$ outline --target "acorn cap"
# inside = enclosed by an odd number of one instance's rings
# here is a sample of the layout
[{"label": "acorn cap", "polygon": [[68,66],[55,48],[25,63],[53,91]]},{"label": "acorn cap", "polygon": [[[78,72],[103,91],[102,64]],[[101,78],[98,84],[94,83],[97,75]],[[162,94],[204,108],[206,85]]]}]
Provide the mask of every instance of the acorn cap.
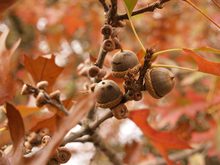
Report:
[{"label": "acorn cap", "polygon": [[119,104],[121,100],[123,95],[118,86],[114,81],[110,80],[104,80],[100,82],[99,82],[96,86],[94,90],[95,94],[96,94],[96,98],[97,106],[104,108],[111,108]]},{"label": "acorn cap", "polygon": [[127,50],[123,50],[123,51],[118,52],[113,56],[112,61],[112,72],[113,76],[121,78],[122,77],[127,73],[129,69],[134,73],[138,72],[138,71],[140,67],[141,66],[135,53],[131,51]]},{"label": "acorn cap", "polygon": [[174,74],[169,70],[165,68],[153,68],[148,70],[145,76],[145,84],[148,91],[153,97],[158,99],[164,96],[168,93],[173,89],[175,83],[174,80]]}]

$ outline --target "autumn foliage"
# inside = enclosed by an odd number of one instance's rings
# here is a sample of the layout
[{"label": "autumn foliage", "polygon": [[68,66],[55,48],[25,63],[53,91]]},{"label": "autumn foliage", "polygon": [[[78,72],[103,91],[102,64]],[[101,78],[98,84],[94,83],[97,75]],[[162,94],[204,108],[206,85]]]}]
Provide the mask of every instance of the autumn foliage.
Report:
[{"label": "autumn foliage", "polygon": [[[220,59],[219,33],[220,23],[220,3],[216,0],[207,1],[185,0],[174,1],[170,0],[92,0],[88,1],[50,0],[42,0],[38,1],[30,0],[1,0],[0,6],[0,165],[46,164],[50,165],[59,164],[121,164],[155,165],[166,164],[170,165],[179,164],[183,165],[194,164],[204,165],[215,164],[220,164]],[[162,95],[162,86],[166,83],[171,86],[169,92]],[[163,73],[161,77],[155,77],[151,71],[155,68]],[[112,58],[119,53],[122,59]],[[126,62],[121,67],[117,68],[122,62]],[[129,61],[129,57],[138,61]],[[126,54],[127,50],[135,53]]]}]

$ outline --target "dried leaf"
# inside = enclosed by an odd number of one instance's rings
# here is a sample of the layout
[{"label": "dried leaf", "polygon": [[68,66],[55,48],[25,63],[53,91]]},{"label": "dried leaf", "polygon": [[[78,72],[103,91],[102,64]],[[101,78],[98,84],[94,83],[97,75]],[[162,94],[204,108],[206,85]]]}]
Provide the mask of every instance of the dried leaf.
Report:
[{"label": "dried leaf", "polygon": [[189,55],[194,59],[198,66],[198,70],[205,73],[213,74],[219,76],[220,76],[220,63],[214,62],[209,61],[202,57],[196,53],[189,49],[183,49],[183,51]]},{"label": "dried leaf", "polygon": [[156,148],[160,151],[160,153],[166,160],[169,165],[172,165],[173,163],[168,157],[168,153],[170,150],[177,149],[186,149],[190,148],[189,144],[180,137],[182,136],[178,136],[175,131],[165,131],[161,132],[154,129],[149,125],[147,121],[147,117],[149,116],[149,110],[134,110],[136,111],[131,111],[129,114],[129,118],[139,127],[143,132],[145,136],[147,136],[155,147]]},{"label": "dried leaf", "polygon": [[11,104],[7,103],[6,106],[6,113],[8,120],[8,126],[10,131],[10,135],[13,143],[13,148],[15,152],[17,149],[17,153],[21,152],[20,153],[22,156],[22,149],[24,137],[25,133],[24,124],[21,116],[18,110]]},{"label": "dried leaf", "polygon": [[63,70],[63,68],[59,67],[55,64],[55,59],[54,55],[51,55],[51,58],[39,57],[37,59],[33,59],[27,56],[24,56],[24,63],[25,67],[27,70],[32,76],[35,82],[36,83],[43,80],[48,81],[48,82],[51,88],[55,82],[55,81],[60,74]]}]

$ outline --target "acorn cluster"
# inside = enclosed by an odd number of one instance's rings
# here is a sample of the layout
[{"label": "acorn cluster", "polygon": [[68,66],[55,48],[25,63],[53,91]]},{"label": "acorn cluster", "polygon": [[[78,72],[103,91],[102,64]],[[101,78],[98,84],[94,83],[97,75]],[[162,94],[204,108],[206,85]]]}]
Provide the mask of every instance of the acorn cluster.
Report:
[{"label": "acorn cluster", "polygon": [[[124,96],[118,85],[114,81],[110,80],[103,80],[98,83],[95,87],[94,91],[96,95],[96,101],[98,107],[107,108],[111,109],[114,116],[118,119],[122,119],[127,117],[128,112],[126,107],[123,102]],[[174,74],[169,70],[165,68],[158,67],[153,68],[149,67],[146,72],[143,84],[145,88],[151,96],[157,99],[164,97],[167,94],[173,89],[175,83],[174,78]],[[114,55],[111,62],[112,66],[112,75],[117,78],[129,79],[129,75],[135,75],[138,77],[140,70],[142,66],[139,61],[135,53],[131,51],[127,50],[123,50],[116,53]],[[132,97],[133,100],[137,101],[142,98],[141,91],[133,91],[136,97]],[[131,84],[131,86],[139,85],[141,84]],[[134,81],[137,82],[134,77]],[[129,92],[129,90],[125,92]]]}]

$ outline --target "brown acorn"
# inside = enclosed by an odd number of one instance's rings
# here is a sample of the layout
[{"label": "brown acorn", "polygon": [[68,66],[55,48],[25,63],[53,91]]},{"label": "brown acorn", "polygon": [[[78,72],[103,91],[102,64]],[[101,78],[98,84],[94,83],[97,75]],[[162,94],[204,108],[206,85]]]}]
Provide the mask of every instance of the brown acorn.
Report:
[{"label": "brown acorn", "polygon": [[164,96],[170,92],[173,88],[175,83],[174,78],[174,74],[169,70],[165,68],[151,68],[153,69],[148,69],[148,70],[145,76],[145,85],[147,90],[151,96],[157,99],[158,99]]},{"label": "brown acorn", "polygon": [[123,95],[118,86],[114,81],[110,80],[104,80],[100,82],[96,85],[96,86],[94,90],[95,94],[96,94],[96,98],[97,106],[104,108],[110,108],[114,107],[119,104],[121,100]]},{"label": "brown acorn", "polygon": [[114,77],[123,78],[129,70],[131,72],[136,73],[138,72],[141,65],[139,62],[137,57],[135,53],[131,51],[127,50],[123,50],[123,51],[118,52],[113,56],[111,64],[112,64],[112,74]]}]

